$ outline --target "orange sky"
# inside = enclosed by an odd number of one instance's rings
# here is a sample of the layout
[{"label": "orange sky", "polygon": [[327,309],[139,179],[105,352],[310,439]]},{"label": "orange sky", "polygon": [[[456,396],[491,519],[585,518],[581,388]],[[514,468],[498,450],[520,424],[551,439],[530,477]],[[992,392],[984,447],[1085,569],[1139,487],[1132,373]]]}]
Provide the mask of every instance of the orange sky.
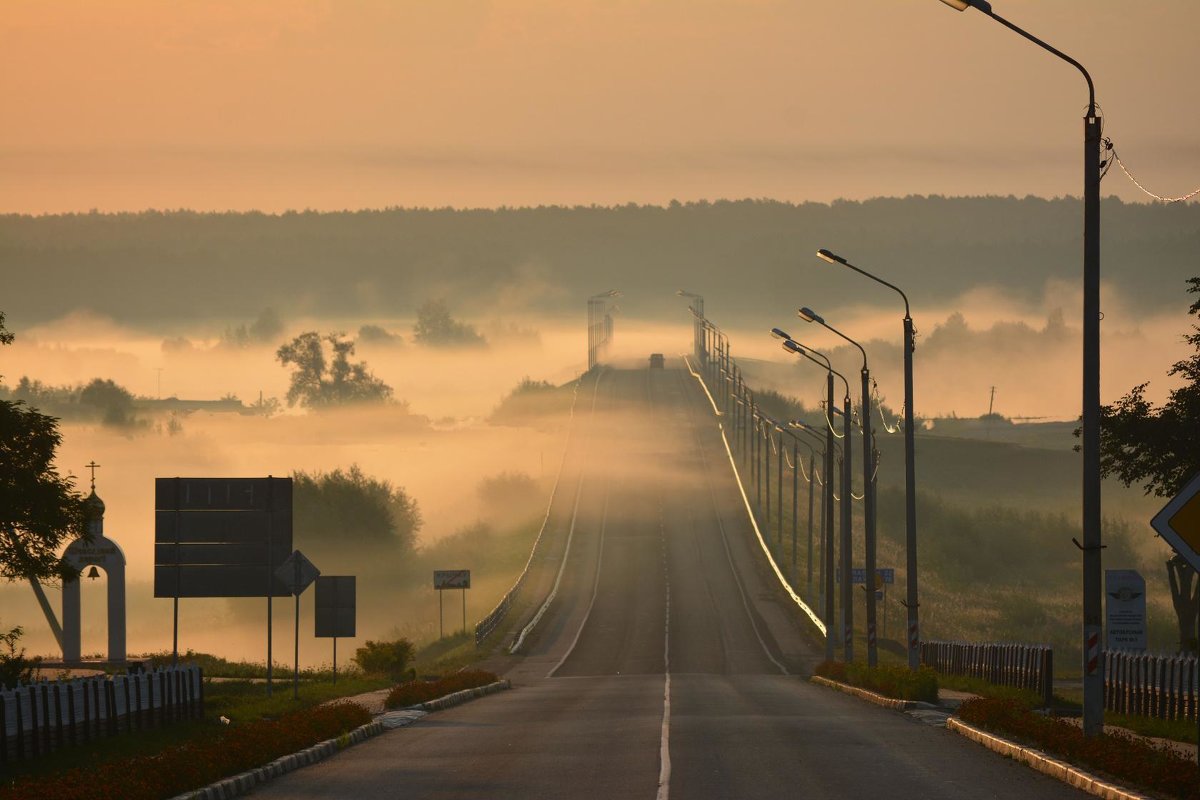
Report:
[{"label": "orange sky", "polygon": [[[197,0],[185,3],[156,0],[5,0],[0,31],[0,212],[174,208],[220,209],[643,202],[749,196],[810,201],[910,193],[1078,195],[1084,84],[1076,72],[974,11],[959,14],[936,0],[489,0]],[[1111,135],[1128,164],[1162,193],[1182,193],[1200,182],[1194,47],[1200,4],[1179,0],[996,0],[994,8],[1079,59],[1093,71]],[[1116,170],[1105,180],[1105,191],[1132,200],[1140,195]]]}]

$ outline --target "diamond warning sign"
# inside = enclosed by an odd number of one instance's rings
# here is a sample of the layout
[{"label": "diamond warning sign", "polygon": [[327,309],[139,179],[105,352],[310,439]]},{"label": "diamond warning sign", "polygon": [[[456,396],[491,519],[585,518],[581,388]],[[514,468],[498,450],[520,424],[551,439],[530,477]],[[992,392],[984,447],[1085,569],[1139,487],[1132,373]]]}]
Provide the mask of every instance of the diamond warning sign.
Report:
[{"label": "diamond warning sign", "polygon": [[1184,487],[1151,521],[1151,525],[1177,553],[1195,569],[1200,570],[1200,474],[1196,474]]}]

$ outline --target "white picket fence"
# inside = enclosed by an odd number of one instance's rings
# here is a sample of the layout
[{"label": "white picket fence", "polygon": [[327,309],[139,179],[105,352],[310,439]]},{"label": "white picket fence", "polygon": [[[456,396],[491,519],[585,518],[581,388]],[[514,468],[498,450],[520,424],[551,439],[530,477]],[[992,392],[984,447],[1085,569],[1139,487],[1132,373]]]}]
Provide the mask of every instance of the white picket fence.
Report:
[{"label": "white picket fence", "polygon": [[98,737],[116,735],[201,716],[203,712],[203,679],[201,667],[189,665],[163,668],[115,676],[102,676],[64,681],[43,681],[10,689],[0,687],[0,762],[32,758],[68,746],[74,746]]}]

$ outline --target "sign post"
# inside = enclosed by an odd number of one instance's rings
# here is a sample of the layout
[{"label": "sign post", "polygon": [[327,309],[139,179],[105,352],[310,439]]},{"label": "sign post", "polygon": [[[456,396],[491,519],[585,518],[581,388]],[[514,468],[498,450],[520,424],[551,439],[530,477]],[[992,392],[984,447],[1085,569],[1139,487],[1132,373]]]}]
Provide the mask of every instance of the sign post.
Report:
[{"label": "sign post", "polygon": [[439,592],[439,639],[444,637],[443,621],[442,590],[447,589],[462,589],[463,630],[466,631],[466,590],[470,589],[471,577],[470,570],[434,570],[434,588]]},{"label": "sign post", "polygon": [[298,661],[299,639],[299,608],[300,596],[309,585],[320,575],[320,571],[299,550],[295,550],[275,572],[275,577],[294,595],[295,601],[294,668],[293,683],[293,693],[294,699],[298,699]]},{"label": "sign post", "polygon": [[337,640],[339,636],[353,638],[356,634],[356,576],[319,576],[315,582],[315,638],[333,638],[333,680],[336,685],[337,669]]}]

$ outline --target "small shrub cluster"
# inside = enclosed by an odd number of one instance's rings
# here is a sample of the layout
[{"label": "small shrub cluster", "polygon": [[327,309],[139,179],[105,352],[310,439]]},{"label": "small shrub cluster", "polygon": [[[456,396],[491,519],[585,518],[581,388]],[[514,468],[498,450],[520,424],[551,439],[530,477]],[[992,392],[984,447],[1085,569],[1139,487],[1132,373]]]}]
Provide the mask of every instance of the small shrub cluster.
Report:
[{"label": "small shrub cluster", "polygon": [[25,656],[25,647],[18,648],[17,643],[25,632],[21,626],[17,626],[0,634],[0,687],[14,688],[18,683],[28,684],[32,679],[33,674],[41,660],[39,657],[29,658]]},{"label": "small shrub cluster", "polygon": [[938,699],[938,681],[936,672],[922,665],[915,673],[904,666],[894,665],[883,665],[872,667],[855,662],[824,661],[816,667],[816,675],[872,691],[891,698],[936,703]]},{"label": "small shrub cluster", "polygon": [[170,747],[154,755],[122,758],[83,768],[76,768],[54,775],[20,780],[8,788],[0,788],[0,800],[162,800],[259,766],[327,739],[335,738],[370,721],[371,715],[361,706],[350,703],[337,703],[292,712],[273,720],[261,719],[230,727],[181,745]]},{"label": "small shrub cluster", "polygon": [[1181,756],[1165,744],[1155,745],[1144,740],[1118,731],[1092,737],[1084,737],[1081,728],[1068,722],[1032,712],[1013,699],[979,698],[964,701],[957,712],[959,717],[966,722],[1012,738],[1076,765],[1084,766],[1112,776],[1116,779],[1184,800],[1200,800],[1200,771],[1194,762]]},{"label": "small shrub cluster", "polygon": [[496,682],[499,678],[493,673],[482,670],[464,670],[433,681],[410,681],[396,686],[384,701],[387,708],[407,707],[430,701],[456,692],[487,685]]},{"label": "small shrub cluster", "polygon": [[402,638],[394,641],[366,641],[364,645],[356,650],[354,660],[364,673],[371,675],[384,675],[396,681],[403,680],[414,654],[414,645],[407,639]]}]

